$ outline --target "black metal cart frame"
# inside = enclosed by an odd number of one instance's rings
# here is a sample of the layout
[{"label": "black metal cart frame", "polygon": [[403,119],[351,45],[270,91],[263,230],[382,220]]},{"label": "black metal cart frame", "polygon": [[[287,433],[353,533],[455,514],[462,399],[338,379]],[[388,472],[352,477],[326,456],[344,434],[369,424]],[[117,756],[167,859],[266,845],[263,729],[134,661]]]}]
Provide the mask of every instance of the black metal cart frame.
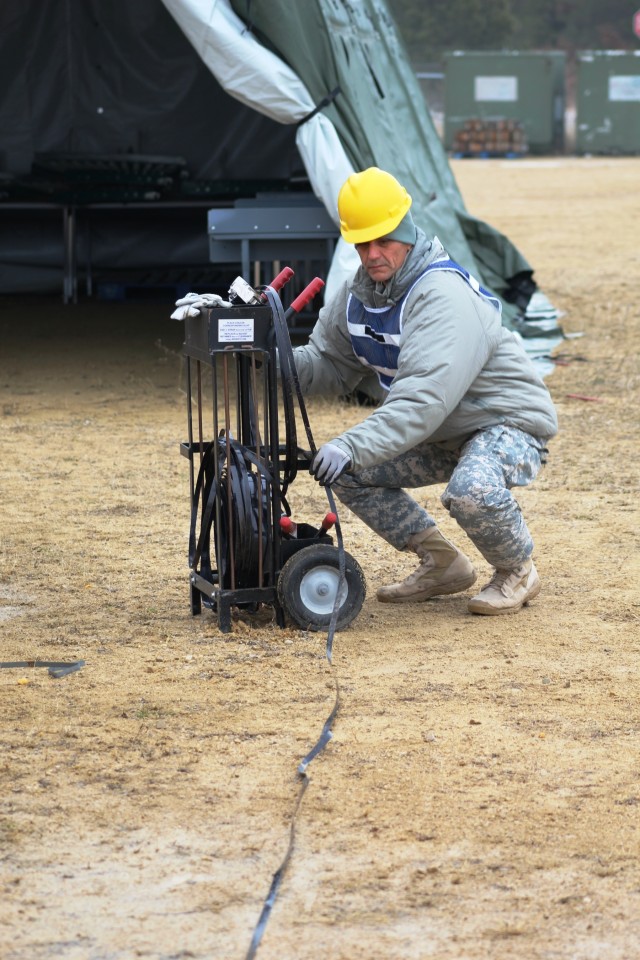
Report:
[{"label": "black metal cart frame", "polygon": [[[186,369],[187,418],[188,440],[181,445],[181,453],[189,459],[191,520],[189,543],[191,613],[200,615],[203,603],[217,613],[219,630],[229,633],[234,606],[254,611],[264,604],[274,606],[277,625],[284,626],[286,612],[301,626],[318,629],[327,624],[333,599],[340,594],[341,622],[346,625],[358,612],[364,596],[364,578],[356,562],[348,556],[346,585],[338,582],[332,537],[323,528],[299,522],[295,535],[282,533],[281,518],[290,514],[286,493],[300,470],[308,469],[314,449],[305,410],[301,409],[312,450],[303,450],[297,445],[296,420],[291,380],[296,378],[286,320],[279,297],[273,287],[265,287],[258,304],[241,304],[204,310],[185,320],[184,353]],[[288,574],[281,582],[282,570],[294,556],[311,546],[315,550],[290,567]],[[310,285],[308,294],[302,294],[290,309],[300,307],[317,292],[317,285]],[[283,586],[300,594],[289,604]]]}]

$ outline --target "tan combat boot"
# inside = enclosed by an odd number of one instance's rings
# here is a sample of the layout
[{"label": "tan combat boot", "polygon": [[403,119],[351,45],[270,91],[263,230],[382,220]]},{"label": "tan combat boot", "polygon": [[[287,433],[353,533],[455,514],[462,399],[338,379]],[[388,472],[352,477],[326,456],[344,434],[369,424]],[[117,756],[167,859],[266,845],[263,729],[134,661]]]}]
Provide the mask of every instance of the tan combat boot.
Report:
[{"label": "tan combat boot", "polygon": [[481,591],[478,595],[470,599],[468,606],[469,612],[478,614],[495,615],[513,613],[517,612],[525,605],[539,594],[541,587],[541,582],[532,560],[528,560],[514,570],[496,570],[491,580]]},{"label": "tan combat boot", "polygon": [[409,540],[406,549],[415,552],[420,559],[420,566],[402,582],[379,588],[377,592],[377,599],[382,602],[401,603],[425,601],[431,597],[455,593],[466,589],[475,582],[477,575],[470,561],[449,541],[440,532],[437,527],[433,526],[412,536]]}]

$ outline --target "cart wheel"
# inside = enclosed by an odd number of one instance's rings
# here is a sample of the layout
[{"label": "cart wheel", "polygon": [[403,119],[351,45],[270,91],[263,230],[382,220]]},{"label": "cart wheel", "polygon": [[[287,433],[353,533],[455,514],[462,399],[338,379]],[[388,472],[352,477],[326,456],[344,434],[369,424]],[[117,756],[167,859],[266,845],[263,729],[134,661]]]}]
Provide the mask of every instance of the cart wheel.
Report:
[{"label": "cart wheel", "polygon": [[[316,544],[303,548],[292,555],[283,566],[277,585],[279,601],[291,620],[303,629],[320,630],[329,626],[340,581],[338,549],[330,545]],[[345,552],[345,578],[341,588],[339,608],[336,627],[342,629],[349,625],[361,610],[366,591],[366,583],[362,569],[353,557]]]}]

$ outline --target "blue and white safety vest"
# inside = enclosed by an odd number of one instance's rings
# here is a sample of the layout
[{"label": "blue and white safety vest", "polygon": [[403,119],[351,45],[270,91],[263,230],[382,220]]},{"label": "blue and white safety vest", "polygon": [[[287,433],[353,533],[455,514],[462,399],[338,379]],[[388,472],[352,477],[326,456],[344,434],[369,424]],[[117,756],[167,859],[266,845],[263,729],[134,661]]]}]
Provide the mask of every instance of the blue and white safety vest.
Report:
[{"label": "blue and white safety vest", "polygon": [[347,323],[353,349],[355,354],[362,364],[375,370],[382,387],[388,391],[398,369],[399,346],[403,325],[404,306],[407,298],[417,284],[430,271],[436,269],[453,271],[459,274],[479,296],[483,297],[501,314],[502,306],[500,299],[481,286],[477,280],[465,269],[450,259],[432,261],[397,303],[389,307],[375,308],[366,306],[351,293],[348,299],[347,306]]}]

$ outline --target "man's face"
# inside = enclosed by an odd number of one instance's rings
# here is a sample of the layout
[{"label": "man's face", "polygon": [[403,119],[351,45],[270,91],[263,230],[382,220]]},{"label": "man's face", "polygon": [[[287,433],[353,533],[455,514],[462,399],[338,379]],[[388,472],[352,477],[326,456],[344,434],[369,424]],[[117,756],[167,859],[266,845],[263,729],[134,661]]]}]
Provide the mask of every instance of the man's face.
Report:
[{"label": "man's face", "polygon": [[381,238],[364,243],[355,244],[355,248],[358,253],[363,267],[374,282],[386,282],[400,269],[412,245],[400,241]]}]

